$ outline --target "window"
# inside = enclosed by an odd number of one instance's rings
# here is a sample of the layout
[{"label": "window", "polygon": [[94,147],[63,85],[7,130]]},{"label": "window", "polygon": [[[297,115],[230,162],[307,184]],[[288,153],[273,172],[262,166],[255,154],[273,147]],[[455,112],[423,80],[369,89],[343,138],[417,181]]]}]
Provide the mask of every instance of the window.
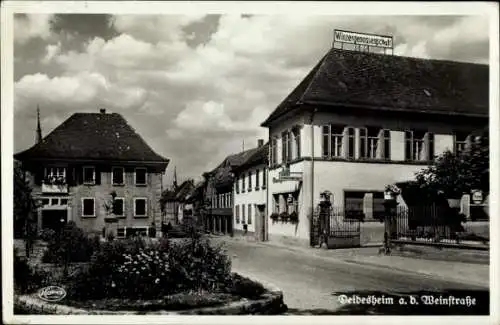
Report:
[{"label": "window", "polygon": [[57,182],[61,183],[65,183],[66,181],[66,168],[62,167],[49,167],[45,168],[45,182],[52,184]]},{"label": "window", "polygon": [[113,167],[112,170],[112,184],[115,185],[123,185],[124,183],[124,168],[122,167]]},{"label": "window", "polygon": [[126,236],[126,228],[124,227],[119,227],[118,226],[117,231],[116,237],[119,238],[125,238]]},{"label": "window", "polygon": [[420,131],[405,131],[405,159],[413,161],[432,160],[434,157],[434,137],[433,133],[426,132]]},{"label": "window", "polygon": [[246,218],[245,220],[245,215],[246,209],[245,211],[245,206],[243,203],[242,208],[242,222],[243,224],[247,223],[245,222]]},{"label": "window", "polygon": [[257,190],[259,189],[260,177],[260,170],[258,169],[257,168],[255,176],[256,180],[256,185],[255,189]]},{"label": "window", "polygon": [[267,172],[267,171],[264,167],[263,171],[262,186],[263,190],[264,189],[266,188]]},{"label": "window", "polygon": [[216,204],[216,200],[215,196],[212,196],[212,208],[217,208]]},{"label": "window", "polygon": [[48,205],[49,205],[50,200],[48,199],[42,199],[42,205],[45,205],[43,206]]},{"label": "window", "polygon": [[134,216],[139,217],[146,217],[147,215],[147,199],[145,198],[135,198],[134,201]]},{"label": "window", "polygon": [[250,204],[248,204],[248,211],[247,220],[247,224],[252,224],[252,205]]},{"label": "window", "polygon": [[240,223],[240,216],[239,209],[239,205],[236,205],[235,208],[235,223],[238,224]]},{"label": "window", "polygon": [[235,183],[235,189],[237,194],[239,194],[239,178],[236,178]]},{"label": "window", "polygon": [[82,198],[82,216],[87,217],[94,217],[95,215],[95,202],[94,198]]},{"label": "window", "polygon": [[467,143],[470,139],[470,135],[464,132],[456,132],[454,135],[454,152],[458,154],[462,153],[466,148],[467,147]]},{"label": "window", "polygon": [[293,133],[295,146],[295,154],[294,158],[298,159],[299,158],[301,157],[301,143],[300,134],[301,130],[299,129],[295,129]]},{"label": "window", "polygon": [[279,194],[273,194],[273,213],[280,213]]},{"label": "window", "polygon": [[274,137],[271,139],[270,148],[270,165],[272,166],[277,164],[277,139],[278,138]]},{"label": "window", "polygon": [[252,172],[249,172],[248,175],[248,192],[252,191]]},{"label": "window", "polygon": [[344,217],[348,219],[364,219],[363,204],[365,192],[351,191],[344,191],[344,205],[345,213]]},{"label": "window", "polygon": [[59,199],[57,198],[52,198],[51,201],[51,205],[59,205]]},{"label": "window", "polygon": [[289,160],[288,149],[288,141],[289,143],[288,131],[287,133],[286,131],[282,133],[282,162],[286,162]]},{"label": "window", "polygon": [[384,139],[385,132],[377,127],[360,128],[360,134],[359,157],[367,159],[376,159],[383,158],[383,154],[381,147],[385,144]]},{"label": "window", "polygon": [[391,150],[390,131],[388,130],[382,130],[382,136],[383,140],[382,145],[383,143],[382,159],[390,160],[391,158]]},{"label": "window", "polygon": [[338,157],[342,157],[342,154],[344,126],[332,125],[323,126],[323,156],[326,158]]},{"label": "window", "polygon": [[135,171],[135,185],[146,185],[147,169],[145,168],[136,168]]},{"label": "window", "polygon": [[86,166],[84,167],[83,168],[83,183],[86,184],[95,184],[95,168],[93,167]]},{"label": "window", "polygon": [[346,153],[347,158],[352,159],[355,157],[355,133],[354,128],[350,127],[345,129],[347,129],[347,155]]},{"label": "window", "polygon": [[115,199],[113,203],[113,211],[116,216],[124,216],[124,198],[115,198]]},{"label": "window", "polygon": [[67,205],[68,203],[68,199],[61,199],[61,200],[60,204],[63,205]]},{"label": "window", "polygon": [[246,192],[245,191],[245,180],[246,176],[244,173],[242,176],[242,193]]}]

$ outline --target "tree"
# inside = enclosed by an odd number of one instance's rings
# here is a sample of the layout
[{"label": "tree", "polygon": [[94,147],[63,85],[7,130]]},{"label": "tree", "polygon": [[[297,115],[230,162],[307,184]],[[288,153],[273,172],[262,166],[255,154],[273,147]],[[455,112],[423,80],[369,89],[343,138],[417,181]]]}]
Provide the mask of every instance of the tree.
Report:
[{"label": "tree", "polygon": [[478,189],[486,193],[489,193],[489,141],[488,130],[486,127],[481,134],[473,139],[469,148],[458,154],[447,151],[437,158],[433,165],[423,170],[416,174],[416,181],[420,188],[428,190],[429,193],[441,193],[450,198],[460,198],[463,193],[470,193],[471,190]]},{"label": "tree", "polygon": [[14,164],[14,173],[13,177],[14,183],[14,191],[13,195],[14,205],[14,229],[15,235],[20,235],[24,238],[26,247],[26,255],[28,258],[32,245],[33,241],[36,235],[36,229],[35,225],[36,221],[35,214],[36,216],[37,205],[32,195],[32,189],[29,183],[26,179],[24,171],[19,163],[15,161]]}]

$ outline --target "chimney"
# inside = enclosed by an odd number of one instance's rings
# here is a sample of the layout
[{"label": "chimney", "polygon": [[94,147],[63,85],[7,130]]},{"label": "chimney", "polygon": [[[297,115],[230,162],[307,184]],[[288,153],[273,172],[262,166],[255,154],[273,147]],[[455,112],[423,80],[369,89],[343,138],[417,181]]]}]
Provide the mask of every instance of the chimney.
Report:
[{"label": "chimney", "polygon": [[102,114],[106,114],[106,109],[102,108],[100,110],[101,115]]},{"label": "chimney", "polygon": [[258,139],[258,147],[262,147],[264,144],[264,140],[262,139]]}]

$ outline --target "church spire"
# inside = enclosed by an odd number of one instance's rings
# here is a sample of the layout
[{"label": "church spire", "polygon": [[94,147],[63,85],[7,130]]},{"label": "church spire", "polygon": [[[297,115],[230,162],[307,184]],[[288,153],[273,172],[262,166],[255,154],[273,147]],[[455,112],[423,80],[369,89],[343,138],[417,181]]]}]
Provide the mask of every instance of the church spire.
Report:
[{"label": "church spire", "polygon": [[36,138],[35,140],[36,144],[40,143],[42,139],[42,134],[40,122],[40,112],[39,105],[37,105],[37,125],[36,134]]},{"label": "church spire", "polygon": [[174,189],[177,189],[177,179],[176,166],[174,166],[173,184]]}]

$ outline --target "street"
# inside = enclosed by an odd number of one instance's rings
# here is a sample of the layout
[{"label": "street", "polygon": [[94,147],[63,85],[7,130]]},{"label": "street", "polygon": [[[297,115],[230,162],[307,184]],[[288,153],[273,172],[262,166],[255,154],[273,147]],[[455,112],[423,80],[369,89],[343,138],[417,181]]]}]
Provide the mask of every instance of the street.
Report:
[{"label": "street", "polygon": [[487,288],[449,281],[415,273],[398,271],[393,269],[376,267],[337,260],[328,259],[289,250],[285,248],[268,246],[219,238],[215,242],[223,242],[233,263],[233,271],[251,275],[260,280],[271,283],[282,289],[285,302],[291,310],[308,311],[314,310],[337,311],[343,306],[338,302],[340,293],[348,293],[375,292],[379,295],[401,292],[415,294],[423,291],[448,292],[455,290],[466,290],[461,292],[466,295],[480,295],[484,298],[488,292]]}]

